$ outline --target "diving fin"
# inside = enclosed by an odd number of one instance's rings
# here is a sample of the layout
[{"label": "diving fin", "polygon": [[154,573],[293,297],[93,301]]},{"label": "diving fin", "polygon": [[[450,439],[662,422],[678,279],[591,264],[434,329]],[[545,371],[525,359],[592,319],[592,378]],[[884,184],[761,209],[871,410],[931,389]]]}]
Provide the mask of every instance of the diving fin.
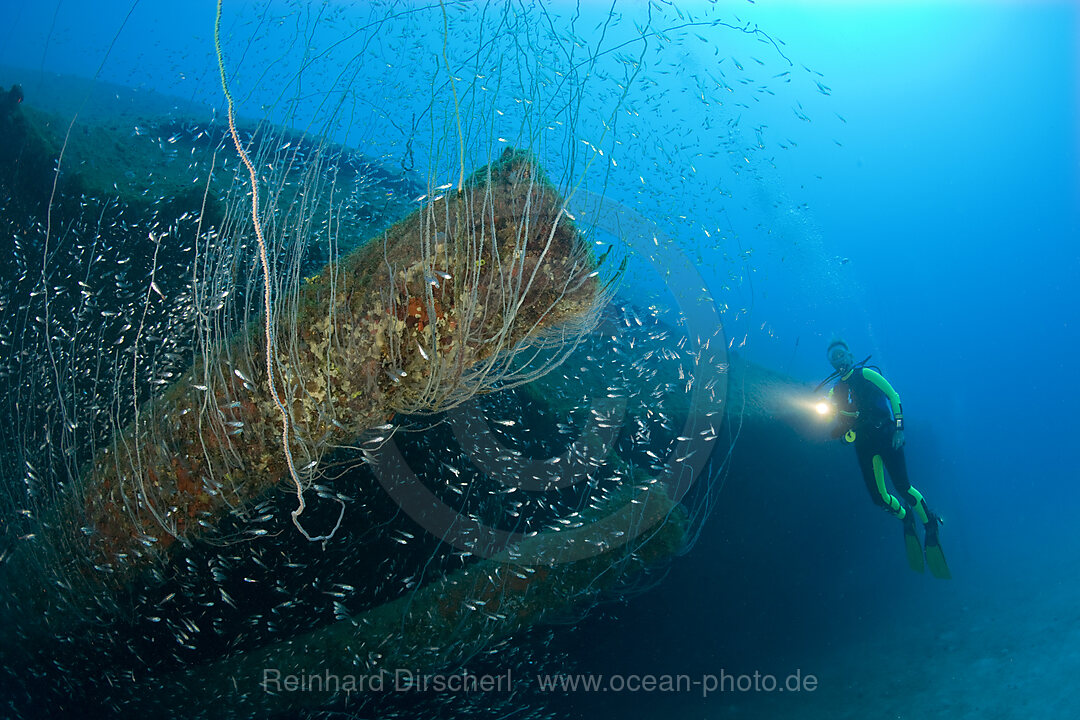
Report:
[{"label": "diving fin", "polygon": [[909,565],[913,571],[921,573],[924,572],[924,555],[923,548],[916,532],[916,528],[912,514],[909,512],[903,523],[903,529],[906,553]]},{"label": "diving fin", "polygon": [[936,516],[932,516],[926,527],[925,548],[926,563],[929,567],[932,575],[939,579],[951,579],[951,574],[939,541],[939,529],[941,522]]}]

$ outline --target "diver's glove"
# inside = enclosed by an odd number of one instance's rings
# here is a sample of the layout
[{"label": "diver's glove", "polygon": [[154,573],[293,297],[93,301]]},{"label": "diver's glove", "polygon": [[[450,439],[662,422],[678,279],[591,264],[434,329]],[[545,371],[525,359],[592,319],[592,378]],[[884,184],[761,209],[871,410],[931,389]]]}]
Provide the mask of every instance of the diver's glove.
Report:
[{"label": "diver's glove", "polygon": [[896,430],[893,437],[892,441],[892,445],[893,449],[900,449],[905,443],[905,439],[903,430]]}]

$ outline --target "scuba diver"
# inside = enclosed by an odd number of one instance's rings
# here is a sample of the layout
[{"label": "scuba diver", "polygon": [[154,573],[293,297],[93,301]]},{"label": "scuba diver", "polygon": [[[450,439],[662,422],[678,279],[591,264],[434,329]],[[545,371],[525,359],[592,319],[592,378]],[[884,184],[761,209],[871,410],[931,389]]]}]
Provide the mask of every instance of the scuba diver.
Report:
[{"label": "scuba diver", "polygon": [[[925,540],[925,563],[936,578],[946,579],[951,577],[939,540],[940,519],[929,510],[921,493],[909,483],[903,449],[904,444],[903,415],[899,395],[874,366],[865,365],[870,357],[856,364],[847,344],[838,338],[827,347],[827,357],[835,372],[818,386],[818,390],[831,381],[835,381],[827,396],[836,411],[837,423],[832,435],[853,444],[865,483],[873,501],[902,522],[908,561],[913,570],[921,573],[924,568],[924,551],[916,532],[916,517],[924,524]],[[898,499],[886,489],[884,476],[886,469],[896,491],[904,500]]]}]

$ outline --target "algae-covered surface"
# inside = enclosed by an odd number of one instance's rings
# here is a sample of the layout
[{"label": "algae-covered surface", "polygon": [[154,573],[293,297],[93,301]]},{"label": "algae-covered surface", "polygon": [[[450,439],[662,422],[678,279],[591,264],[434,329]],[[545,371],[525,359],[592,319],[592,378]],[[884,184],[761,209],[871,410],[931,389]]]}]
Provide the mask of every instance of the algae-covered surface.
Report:
[{"label": "algae-covered surface", "polygon": [[[227,137],[228,128],[217,108],[143,90],[62,75],[0,66],[0,89],[20,85],[24,99],[12,113],[0,118],[0,166],[0,185],[15,203],[26,203],[26,212],[43,213],[51,200],[72,213],[85,201],[128,207],[145,217],[177,218],[186,212],[202,215],[209,227],[220,221],[240,163]],[[383,192],[372,192],[366,197],[370,219],[358,217],[353,243],[365,240],[390,217],[396,219],[406,214],[407,200],[417,192],[415,181],[387,171],[375,160],[341,149],[352,158],[340,166],[342,188],[350,183],[383,185]],[[280,145],[307,145],[311,152],[326,144],[298,131],[266,126],[241,118],[237,126],[247,147],[258,148],[264,135]]]}]

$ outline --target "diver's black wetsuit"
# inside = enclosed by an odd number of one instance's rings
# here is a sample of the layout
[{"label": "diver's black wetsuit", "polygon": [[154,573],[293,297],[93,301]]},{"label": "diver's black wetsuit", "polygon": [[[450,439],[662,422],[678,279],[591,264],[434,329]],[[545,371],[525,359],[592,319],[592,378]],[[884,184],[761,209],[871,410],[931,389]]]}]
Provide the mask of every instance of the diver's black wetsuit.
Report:
[{"label": "diver's black wetsuit", "polygon": [[[855,445],[856,455],[868,490],[874,502],[899,518],[904,519],[906,512],[905,505],[913,509],[922,522],[927,522],[926,508],[921,493],[910,485],[903,449],[893,447],[893,438],[896,431],[903,429],[903,416],[898,394],[880,374],[868,367],[855,367],[842,376],[828,393],[839,411],[840,422],[834,432]],[[892,484],[906,499],[903,504],[886,489],[883,470],[888,471]]]}]

